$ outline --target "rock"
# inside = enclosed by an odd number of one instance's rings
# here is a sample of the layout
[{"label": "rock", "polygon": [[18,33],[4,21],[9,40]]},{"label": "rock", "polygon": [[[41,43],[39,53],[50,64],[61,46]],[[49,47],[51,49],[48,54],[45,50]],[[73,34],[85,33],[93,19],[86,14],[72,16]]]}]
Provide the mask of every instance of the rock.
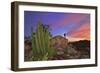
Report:
[{"label": "rock", "polygon": [[32,50],[31,41],[29,40],[25,40],[24,45],[25,43],[24,49],[25,47],[24,54],[24,61],[32,61],[32,56],[33,54]]},{"label": "rock", "polygon": [[68,39],[65,38],[59,35],[54,37],[50,40],[51,46],[52,46],[57,49],[60,50],[61,50],[65,49],[68,45]]}]

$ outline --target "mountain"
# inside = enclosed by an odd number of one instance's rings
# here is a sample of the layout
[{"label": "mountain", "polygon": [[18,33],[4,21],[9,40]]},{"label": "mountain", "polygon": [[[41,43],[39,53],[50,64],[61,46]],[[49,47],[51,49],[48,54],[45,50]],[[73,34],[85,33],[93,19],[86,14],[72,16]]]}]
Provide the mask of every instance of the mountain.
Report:
[{"label": "mountain", "polygon": [[81,41],[68,42],[71,44],[76,48],[79,49],[89,49],[90,47],[90,41],[88,40],[80,40]]}]

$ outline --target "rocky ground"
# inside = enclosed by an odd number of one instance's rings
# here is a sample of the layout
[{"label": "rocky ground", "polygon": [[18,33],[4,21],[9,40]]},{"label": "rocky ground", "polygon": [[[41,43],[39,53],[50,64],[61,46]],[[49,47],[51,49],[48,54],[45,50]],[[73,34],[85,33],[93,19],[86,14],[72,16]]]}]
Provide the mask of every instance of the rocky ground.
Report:
[{"label": "rocky ground", "polygon": [[[71,43],[67,41],[69,40],[61,36],[55,36],[57,37],[53,37],[50,41],[51,41],[51,46],[53,46],[56,50],[57,48],[57,55],[52,58],[48,59],[51,60],[58,60],[73,59],[81,59],[90,58],[90,41],[84,40],[83,41],[71,42]],[[25,43],[25,53],[24,60],[27,61],[32,61],[32,52],[31,41],[30,40],[26,40]]]}]

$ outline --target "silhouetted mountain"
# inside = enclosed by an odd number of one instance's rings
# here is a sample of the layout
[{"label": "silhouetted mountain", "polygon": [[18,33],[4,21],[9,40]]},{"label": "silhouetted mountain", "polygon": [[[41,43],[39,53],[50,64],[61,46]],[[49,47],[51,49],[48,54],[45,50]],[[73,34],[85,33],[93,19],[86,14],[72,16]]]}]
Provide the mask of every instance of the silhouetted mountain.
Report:
[{"label": "silhouetted mountain", "polygon": [[84,49],[89,50],[90,48],[90,41],[88,40],[79,40],[81,41],[71,42],[69,43],[71,44],[76,48],[78,49],[76,50],[82,50],[82,49],[86,50]]}]

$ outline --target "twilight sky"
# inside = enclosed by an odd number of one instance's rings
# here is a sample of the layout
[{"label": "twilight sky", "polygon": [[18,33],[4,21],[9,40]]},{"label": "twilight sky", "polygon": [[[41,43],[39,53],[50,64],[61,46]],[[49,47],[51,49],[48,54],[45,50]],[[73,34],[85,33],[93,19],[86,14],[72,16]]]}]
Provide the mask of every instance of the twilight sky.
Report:
[{"label": "twilight sky", "polygon": [[50,27],[50,31],[53,36],[60,35],[64,36],[64,33],[66,33],[67,37],[79,39],[79,38],[81,39],[85,39],[90,40],[90,14],[78,13],[68,13],[52,12],[41,12],[37,11],[39,12],[33,11],[24,11],[24,36],[30,36],[31,34],[31,29],[33,26],[33,29],[36,29],[38,23],[40,20],[43,24],[51,26]]}]

